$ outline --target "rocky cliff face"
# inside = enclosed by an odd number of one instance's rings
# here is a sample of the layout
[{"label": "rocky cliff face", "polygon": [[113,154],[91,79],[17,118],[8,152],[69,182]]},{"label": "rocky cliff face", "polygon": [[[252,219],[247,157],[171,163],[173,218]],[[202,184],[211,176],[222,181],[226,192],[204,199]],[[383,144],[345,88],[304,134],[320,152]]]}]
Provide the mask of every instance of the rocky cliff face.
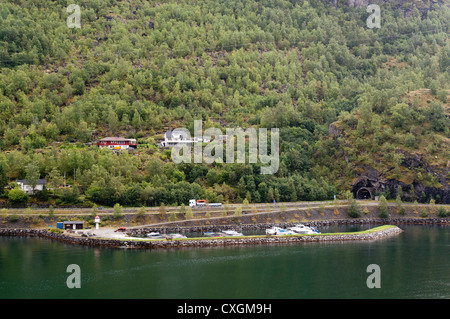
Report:
[{"label": "rocky cliff face", "polygon": [[415,181],[411,184],[406,184],[398,180],[386,178],[372,167],[363,167],[363,172],[359,175],[351,186],[352,194],[353,192],[355,198],[362,199],[374,198],[376,194],[385,193],[387,190],[393,198],[397,196],[397,190],[401,187],[403,191],[402,200],[410,202],[417,200],[424,203],[429,203],[432,198],[443,204],[450,204],[450,188],[444,181],[442,187],[431,187]]},{"label": "rocky cliff face", "polygon": [[[440,186],[431,186],[422,181],[414,179],[410,182],[405,182],[400,179],[392,178],[390,172],[393,169],[388,162],[383,164],[383,172],[369,165],[358,162],[352,164],[357,172],[352,181],[347,185],[356,199],[366,199],[370,198],[374,199],[376,195],[389,193],[392,199],[396,197],[400,186],[403,191],[402,200],[411,202],[415,200],[424,203],[429,203],[431,198],[435,199],[437,203],[450,204],[450,200],[449,169],[448,165],[444,167],[435,166],[428,163],[423,154],[412,153],[402,150],[403,158],[401,165],[402,169],[411,172],[419,171],[424,174],[428,174],[435,177]],[[354,148],[351,141],[345,131],[339,128],[336,123],[332,123],[329,128],[329,136],[333,139],[340,151],[341,155],[345,161],[347,156],[343,148]],[[379,155],[372,152],[371,157],[375,158]],[[341,145],[339,140],[343,141],[345,145]]]}]

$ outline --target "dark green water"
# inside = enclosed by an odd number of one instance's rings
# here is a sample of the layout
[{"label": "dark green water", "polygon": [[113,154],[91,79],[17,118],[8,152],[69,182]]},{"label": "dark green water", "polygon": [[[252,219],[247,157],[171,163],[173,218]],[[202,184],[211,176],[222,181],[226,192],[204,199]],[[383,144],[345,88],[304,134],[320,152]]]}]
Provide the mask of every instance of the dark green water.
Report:
[{"label": "dark green water", "polygon": [[[173,299],[186,298],[328,298],[450,298],[450,228],[438,226],[399,226],[405,230],[401,235],[372,242],[321,243],[281,245],[167,250],[152,251],[79,247],[43,239],[29,238],[0,238],[0,298],[88,298],[169,298]],[[81,270],[81,288],[68,288],[65,281],[69,275],[66,271],[68,264],[78,264]],[[368,276],[367,267],[370,263],[379,265],[381,272],[381,288],[368,288],[366,282]],[[338,230],[322,228],[322,232]],[[370,226],[359,226],[365,230]]]}]

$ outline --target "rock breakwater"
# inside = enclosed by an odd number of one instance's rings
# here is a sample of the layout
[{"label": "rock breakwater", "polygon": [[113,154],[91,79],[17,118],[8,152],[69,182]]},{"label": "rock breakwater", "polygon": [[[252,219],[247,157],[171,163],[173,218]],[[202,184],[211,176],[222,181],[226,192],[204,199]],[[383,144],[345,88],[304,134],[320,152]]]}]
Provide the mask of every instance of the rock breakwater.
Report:
[{"label": "rock breakwater", "polygon": [[378,227],[368,231],[351,233],[303,235],[275,236],[253,236],[212,238],[157,240],[129,240],[85,237],[81,237],[52,232],[46,230],[28,229],[0,229],[0,236],[18,236],[46,238],[59,241],[70,244],[89,246],[98,246],[116,248],[132,248],[149,249],[199,247],[246,245],[277,244],[288,243],[316,242],[335,241],[360,241],[375,240],[399,234],[403,231],[398,227],[393,225],[385,227]]},{"label": "rock breakwater", "polygon": [[[208,232],[217,232],[229,229],[233,229],[241,231],[256,230],[264,230],[275,226],[277,227],[286,228],[294,226],[299,223],[289,223],[263,223],[249,224],[210,225],[188,226],[181,224],[144,226],[128,227],[127,230],[127,235],[134,237],[142,237],[146,234],[152,232],[167,233]],[[308,226],[318,227],[334,225],[359,225],[363,224],[378,225],[400,225],[404,224],[431,225],[450,225],[450,219],[446,218],[397,218],[375,219],[371,218],[363,219],[357,218],[359,219],[347,219],[325,220],[310,221],[300,223]]]}]

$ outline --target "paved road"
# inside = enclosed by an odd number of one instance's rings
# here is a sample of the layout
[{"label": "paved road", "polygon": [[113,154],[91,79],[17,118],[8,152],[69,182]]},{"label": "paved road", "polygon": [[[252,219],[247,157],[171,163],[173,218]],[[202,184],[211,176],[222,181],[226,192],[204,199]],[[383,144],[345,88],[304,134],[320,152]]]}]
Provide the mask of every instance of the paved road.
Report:
[{"label": "paved road", "polygon": [[[284,211],[303,210],[318,208],[322,205],[326,207],[346,207],[348,205],[346,200],[338,200],[337,205],[332,201],[297,202],[293,202],[264,203],[249,204],[247,211],[254,207],[259,211],[264,210],[258,214],[267,213],[267,205],[269,205],[271,212],[280,212],[284,206]],[[54,208],[55,215],[61,216],[72,215],[91,215],[93,212],[93,208]],[[7,208],[8,216],[12,213],[23,214],[30,216],[48,215],[48,208],[32,208],[28,209],[22,208]],[[208,212],[212,213],[217,212],[223,212],[225,208],[224,206],[219,208],[201,207],[193,207],[193,213],[204,212]],[[122,211],[122,215],[132,214],[136,214],[141,207],[134,207],[132,208],[124,207]],[[108,207],[109,208],[98,209],[95,213],[100,216],[113,214],[114,210]],[[361,205],[368,206],[376,206],[380,202],[372,200],[357,200]],[[146,214],[159,214],[159,207],[145,207]],[[174,212],[179,213],[180,207],[166,206],[166,213]],[[234,211],[238,206],[243,207],[243,204],[228,204],[228,211]],[[388,206],[396,206],[395,202],[388,202]],[[401,203],[405,206],[415,205],[413,203]],[[436,205],[436,207],[442,206],[450,208],[450,205]],[[430,204],[418,204],[418,206],[427,206]]]}]

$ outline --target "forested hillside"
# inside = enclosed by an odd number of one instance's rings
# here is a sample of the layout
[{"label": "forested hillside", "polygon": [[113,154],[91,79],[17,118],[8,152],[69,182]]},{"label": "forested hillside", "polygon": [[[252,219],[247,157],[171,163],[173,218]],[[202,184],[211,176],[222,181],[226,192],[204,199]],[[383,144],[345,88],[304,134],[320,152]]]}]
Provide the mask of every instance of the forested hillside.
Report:
[{"label": "forested hillside", "polygon": [[[354,7],[323,0],[263,0],[141,1],[89,0],[77,2],[81,10],[81,28],[68,28],[66,20],[71,13],[65,9],[74,1],[0,0],[0,183],[3,202],[12,205],[40,202],[51,204],[113,205],[117,203],[128,206],[187,204],[190,198],[205,198],[215,202],[242,202],[246,197],[250,202],[327,200],[353,190],[360,177],[367,177],[383,184],[385,195],[394,199],[399,185],[405,190],[403,200],[449,202],[450,121],[449,116],[450,82],[450,1],[395,1],[381,4],[381,28],[368,28],[366,7]],[[202,120],[204,127],[280,128],[280,167],[275,175],[260,175],[260,164],[173,164],[169,151],[156,146],[168,128],[183,127],[193,129],[193,120]],[[136,138],[139,146],[135,151],[115,153],[89,144],[107,135]],[[13,191],[16,179],[47,178],[47,191],[28,197]]]}]

